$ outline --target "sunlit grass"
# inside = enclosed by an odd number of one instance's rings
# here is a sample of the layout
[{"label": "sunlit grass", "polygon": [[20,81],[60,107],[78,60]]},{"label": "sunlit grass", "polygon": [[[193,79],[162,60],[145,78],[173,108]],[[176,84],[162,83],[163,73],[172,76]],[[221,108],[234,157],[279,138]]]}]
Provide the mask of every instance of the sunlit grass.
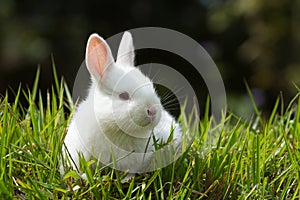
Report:
[{"label": "sunlit grass", "polygon": [[[33,89],[24,91],[20,88],[16,93],[14,102],[8,102],[8,94],[0,98],[0,197],[6,199],[18,198],[23,199],[129,199],[267,199],[300,199],[300,163],[300,125],[299,121],[300,113],[299,92],[284,111],[282,101],[279,97],[271,114],[266,120],[257,109],[252,121],[244,121],[230,112],[218,126],[212,126],[212,121],[207,112],[197,127],[191,127],[183,115],[180,119],[184,130],[198,130],[192,144],[188,149],[177,161],[166,167],[152,172],[135,176],[131,181],[123,183],[122,179],[125,175],[108,167],[101,168],[94,170],[90,167],[94,162],[82,162],[82,170],[87,175],[85,179],[80,178],[75,171],[71,171],[62,178],[59,172],[59,161],[62,143],[74,106],[68,88],[63,80],[59,81],[54,68],[54,85],[44,99],[38,89],[39,69]],[[221,132],[215,145],[205,154],[202,153],[205,138],[210,134],[213,128]],[[22,96],[26,97],[29,107],[23,107],[18,99]],[[205,108],[209,111],[209,105]]]}]

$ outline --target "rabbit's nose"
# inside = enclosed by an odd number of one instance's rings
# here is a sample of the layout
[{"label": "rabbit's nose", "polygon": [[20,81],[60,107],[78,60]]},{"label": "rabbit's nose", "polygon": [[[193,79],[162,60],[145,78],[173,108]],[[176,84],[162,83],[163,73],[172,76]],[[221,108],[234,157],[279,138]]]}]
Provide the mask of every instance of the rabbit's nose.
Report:
[{"label": "rabbit's nose", "polygon": [[154,105],[150,106],[147,110],[148,117],[149,117],[151,121],[153,121],[155,117],[157,111]]}]

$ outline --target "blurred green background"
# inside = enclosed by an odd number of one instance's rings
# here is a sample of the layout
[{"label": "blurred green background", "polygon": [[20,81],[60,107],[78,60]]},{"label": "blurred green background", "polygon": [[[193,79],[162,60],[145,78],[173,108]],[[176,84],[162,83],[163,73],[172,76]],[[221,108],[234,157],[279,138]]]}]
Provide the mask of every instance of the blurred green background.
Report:
[{"label": "blurred green background", "polygon": [[[244,80],[248,82],[259,107],[267,112],[273,105],[277,96],[282,92],[287,102],[297,92],[292,83],[300,84],[300,0],[263,1],[259,0],[191,0],[187,1],[171,0],[164,0],[100,1],[57,1],[34,1],[0,0],[0,93],[4,94],[5,90],[10,87],[15,91],[18,87],[20,82],[30,87],[34,79],[37,65],[41,63],[41,89],[43,93],[52,85],[51,66],[51,54],[53,54],[59,75],[63,75],[71,88],[77,72],[84,58],[85,47],[88,36],[93,32],[97,32],[105,38],[126,30],[139,27],[150,26],[163,27],[179,31],[191,37],[200,43],[208,52],[217,64],[224,81],[228,97],[229,109],[242,116],[249,116],[252,112],[244,84]],[[175,56],[168,55],[172,62],[165,61],[169,58],[158,53],[144,51],[137,54],[138,62],[142,63],[155,61],[172,65],[184,65],[181,60],[171,59]],[[207,92],[203,90],[203,97]]]}]

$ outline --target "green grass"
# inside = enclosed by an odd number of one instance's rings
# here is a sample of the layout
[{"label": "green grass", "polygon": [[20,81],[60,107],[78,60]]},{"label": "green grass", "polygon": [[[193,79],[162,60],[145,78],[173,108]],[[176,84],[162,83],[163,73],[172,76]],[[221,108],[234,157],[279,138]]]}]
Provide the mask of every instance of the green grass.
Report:
[{"label": "green grass", "polygon": [[[300,122],[300,99],[299,92],[284,111],[281,97],[276,101],[273,111],[267,119],[262,116],[259,109],[255,108],[256,114],[251,121],[244,121],[230,112],[216,128],[221,132],[216,144],[207,154],[202,155],[201,151],[205,137],[212,131],[212,121],[207,111],[200,123],[193,143],[190,147],[177,161],[162,169],[149,173],[138,175],[128,182],[123,183],[122,179],[125,175],[108,167],[103,167],[96,170],[91,169],[92,162],[82,162],[83,170],[86,174],[87,179],[81,179],[73,170],[61,177],[59,173],[59,161],[62,143],[70,118],[69,114],[74,108],[68,88],[63,80],[59,81],[54,69],[54,85],[43,99],[38,89],[39,69],[33,89],[24,91],[20,88],[16,93],[14,102],[9,102],[7,93],[0,100],[0,199],[110,199],[283,199],[300,199]],[[181,116],[183,130],[194,130],[183,116]],[[29,107],[23,107],[18,99],[24,95],[28,102]]]}]

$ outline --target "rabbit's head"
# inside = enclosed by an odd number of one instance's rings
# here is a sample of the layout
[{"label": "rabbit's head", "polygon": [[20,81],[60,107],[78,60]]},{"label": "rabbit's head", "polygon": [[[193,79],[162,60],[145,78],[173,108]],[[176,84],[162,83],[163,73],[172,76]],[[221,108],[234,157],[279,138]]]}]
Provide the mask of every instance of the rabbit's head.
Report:
[{"label": "rabbit's head", "polygon": [[159,97],[157,95],[151,80],[141,72],[138,68],[134,67],[134,50],[131,33],[125,32],[122,38],[118,51],[117,60],[115,61],[108,45],[105,40],[96,34],[92,34],[89,38],[86,50],[86,65],[92,77],[92,86],[90,92],[93,93],[94,108],[96,116],[99,121],[101,128],[114,130],[118,129],[133,136],[142,137],[147,133],[153,129],[160,119],[162,108]]}]

